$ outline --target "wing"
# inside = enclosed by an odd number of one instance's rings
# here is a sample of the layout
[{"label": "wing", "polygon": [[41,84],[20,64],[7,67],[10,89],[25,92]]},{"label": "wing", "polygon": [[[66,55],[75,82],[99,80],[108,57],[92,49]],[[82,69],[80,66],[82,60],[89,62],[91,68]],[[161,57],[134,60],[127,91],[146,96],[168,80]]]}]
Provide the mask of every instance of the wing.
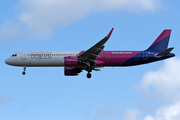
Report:
[{"label": "wing", "polygon": [[96,62],[96,60],[95,60],[98,56],[99,58],[99,53],[103,50],[105,46],[104,45],[106,42],[110,37],[114,28],[112,28],[108,35],[104,38],[89,49],[83,53],[78,56],[78,59],[80,63],[84,63],[88,65],[90,67],[91,62],[93,64],[97,63]]}]

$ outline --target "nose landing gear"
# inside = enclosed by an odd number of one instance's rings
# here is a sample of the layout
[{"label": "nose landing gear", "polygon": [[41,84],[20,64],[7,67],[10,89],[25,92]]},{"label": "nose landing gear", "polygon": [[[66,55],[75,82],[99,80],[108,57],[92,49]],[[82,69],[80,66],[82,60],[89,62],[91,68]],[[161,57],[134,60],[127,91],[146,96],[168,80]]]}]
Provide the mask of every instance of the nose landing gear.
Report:
[{"label": "nose landing gear", "polygon": [[26,74],[25,70],[26,71],[26,67],[25,66],[23,70],[24,70],[22,73],[24,75]]}]

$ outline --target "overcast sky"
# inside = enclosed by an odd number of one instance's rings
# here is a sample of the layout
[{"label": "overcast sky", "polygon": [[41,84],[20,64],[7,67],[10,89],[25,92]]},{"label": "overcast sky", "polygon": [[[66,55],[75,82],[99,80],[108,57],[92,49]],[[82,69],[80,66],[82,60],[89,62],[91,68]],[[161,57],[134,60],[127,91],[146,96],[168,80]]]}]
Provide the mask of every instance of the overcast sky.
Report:
[{"label": "overcast sky", "polygon": [[[179,120],[180,116],[180,52],[179,32],[180,24],[180,1],[160,0],[75,0],[2,0],[0,3],[0,48],[1,54],[0,61],[0,120],[80,120]],[[93,71],[91,80],[86,78],[87,71],[82,72],[79,76],[71,77],[64,76],[64,67],[49,67],[27,68],[25,77],[21,74],[24,68],[8,66],[4,63],[5,59],[17,52],[26,51],[77,51],[86,50],[95,44],[109,33],[114,26],[114,30],[111,37],[105,45],[105,50],[144,50],[149,47],[158,36],[164,29],[172,29],[172,33],[170,38],[169,47],[176,47],[172,52],[176,54],[176,57],[166,60],[139,66],[129,67],[114,67],[102,68],[100,72]]]}]

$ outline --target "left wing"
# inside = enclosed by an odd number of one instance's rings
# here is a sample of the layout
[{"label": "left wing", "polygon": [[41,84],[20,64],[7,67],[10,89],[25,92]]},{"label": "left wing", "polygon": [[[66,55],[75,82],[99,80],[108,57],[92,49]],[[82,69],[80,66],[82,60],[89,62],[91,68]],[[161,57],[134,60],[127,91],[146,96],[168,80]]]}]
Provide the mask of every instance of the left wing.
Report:
[{"label": "left wing", "polygon": [[103,50],[105,46],[104,45],[106,42],[110,37],[114,28],[112,28],[108,35],[96,44],[86,51],[78,56],[78,59],[80,63],[83,63],[89,66],[87,67],[90,67],[91,62],[93,64],[97,63],[96,62],[96,57],[99,57],[99,53]]}]

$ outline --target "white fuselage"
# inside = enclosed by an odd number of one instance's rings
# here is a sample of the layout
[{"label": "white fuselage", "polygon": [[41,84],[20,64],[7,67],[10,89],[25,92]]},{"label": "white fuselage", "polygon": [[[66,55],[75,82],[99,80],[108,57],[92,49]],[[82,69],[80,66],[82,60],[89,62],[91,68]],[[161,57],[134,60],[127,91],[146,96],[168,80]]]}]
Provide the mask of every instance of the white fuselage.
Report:
[{"label": "white fuselage", "polygon": [[81,52],[79,51],[25,51],[23,52],[19,52],[15,54],[14,54],[5,61],[7,64],[15,66],[19,66],[36,67],[40,67],[47,66],[45,67],[58,66],[56,67],[60,66],[64,66],[64,57],[69,56],[76,56]]}]

